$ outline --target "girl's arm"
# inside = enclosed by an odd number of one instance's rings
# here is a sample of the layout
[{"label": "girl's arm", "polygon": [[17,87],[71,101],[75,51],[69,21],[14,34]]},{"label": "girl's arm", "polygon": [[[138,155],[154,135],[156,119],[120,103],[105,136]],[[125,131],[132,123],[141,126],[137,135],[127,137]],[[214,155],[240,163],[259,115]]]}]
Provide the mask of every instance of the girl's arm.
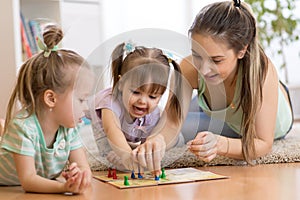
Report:
[{"label": "girl's arm", "polygon": [[[70,162],[72,162],[71,167],[71,171],[69,177],[65,183],[60,182],[55,180],[51,180],[40,176],[36,174],[36,171],[34,163],[35,162],[33,157],[29,156],[22,155],[14,153],[14,159],[16,166],[17,173],[21,184],[23,188],[26,192],[45,193],[61,193],[70,192],[75,194],[84,192],[86,188],[90,185],[91,179],[91,173],[83,148],[71,151],[70,158]],[[79,170],[76,169],[78,165]]]},{"label": "girl's arm", "polygon": [[137,163],[134,162],[132,156],[132,150],[127,141],[123,132],[122,131],[119,118],[110,110],[108,109],[101,109],[102,122],[104,131],[106,134],[111,147],[116,154],[121,158],[121,161],[125,168],[130,170],[139,171]]},{"label": "girl's arm", "polygon": [[112,148],[116,151],[115,153],[121,157],[122,154],[126,152],[129,153],[133,150],[131,148],[128,144],[123,132],[122,132],[120,124],[120,121],[111,110],[107,109],[101,109],[102,122],[104,131],[106,134]]},{"label": "girl's arm", "polygon": [[36,174],[36,171],[34,163],[35,162],[33,157],[29,156],[22,155],[14,153],[14,159],[16,166],[17,173],[21,184],[23,188],[26,192],[45,193],[62,193],[67,192],[66,188],[64,183],[59,182],[55,180],[50,180],[46,178],[44,178]]},{"label": "girl's arm", "polygon": [[83,147],[76,149],[71,151],[70,153],[69,160],[70,163],[77,163],[78,168],[83,171],[87,171],[91,176],[91,172],[89,164],[86,157],[86,153]]},{"label": "girl's arm", "polygon": [[[91,172],[89,164],[86,157],[86,153],[82,146],[81,148],[74,150],[73,149],[70,153],[69,159],[70,165],[67,172],[63,172],[62,174],[66,179],[67,181],[69,178],[73,178],[75,179],[77,178],[80,183],[79,188],[79,193],[82,193],[89,185],[90,187],[92,176],[92,172]],[[79,181],[78,176],[80,173],[82,176],[81,180]]]}]

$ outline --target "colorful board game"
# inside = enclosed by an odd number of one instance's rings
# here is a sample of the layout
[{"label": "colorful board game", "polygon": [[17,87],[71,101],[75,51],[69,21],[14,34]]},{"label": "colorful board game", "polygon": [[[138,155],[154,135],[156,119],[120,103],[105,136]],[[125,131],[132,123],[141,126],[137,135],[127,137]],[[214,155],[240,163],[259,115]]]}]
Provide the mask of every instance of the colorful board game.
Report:
[{"label": "colorful board game", "polygon": [[207,180],[220,179],[228,178],[229,177],[217,174],[208,171],[204,171],[194,168],[180,168],[176,169],[165,169],[160,177],[155,177],[150,173],[146,171],[143,175],[132,173],[124,173],[122,172],[118,173],[114,170],[115,171],[110,171],[106,174],[97,176],[94,176],[94,178],[112,185],[116,187],[121,189],[137,187],[155,186],[159,185],[181,183],[190,182]]}]

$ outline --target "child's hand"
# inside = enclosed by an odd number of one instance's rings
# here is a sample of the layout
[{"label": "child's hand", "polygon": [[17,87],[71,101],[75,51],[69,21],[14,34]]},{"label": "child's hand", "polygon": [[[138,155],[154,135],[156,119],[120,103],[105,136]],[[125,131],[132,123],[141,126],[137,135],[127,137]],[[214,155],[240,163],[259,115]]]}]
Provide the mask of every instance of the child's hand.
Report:
[{"label": "child's hand", "polygon": [[90,170],[82,170],[76,165],[78,164],[74,162],[69,166],[68,171],[62,173],[62,176],[67,180],[65,184],[65,187],[67,192],[71,192],[75,194],[79,194],[84,192],[86,188],[90,185],[91,181],[91,174]]},{"label": "child's hand", "polygon": [[206,162],[209,162],[216,157],[217,153],[217,144],[218,136],[208,131],[203,131],[205,132],[199,132],[195,138],[195,139],[187,143],[189,146],[189,150],[194,154],[200,159]]},{"label": "child's hand", "polygon": [[155,175],[160,175],[161,167],[161,161],[165,153],[166,148],[166,144],[162,135],[159,134],[155,136],[147,139],[146,142],[139,146],[135,149],[132,152],[132,156],[135,162],[139,163],[141,166],[147,168],[149,171],[154,172]]},{"label": "child's hand", "polygon": [[136,171],[140,170],[138,168],[138,164],[133,161],[131,153],[127,152],[124,152],[121,156],[121,157],[117,155],[114,151],[110,151],[107,156],[106,158],[117,170],[124,171],[128,170],[132,171],[132,170]]},{"label": "child's hand", "polygon": [[77,163],[73,162],[66,170],[62,172],[62,176],[67,180],[72,177],[75,177],[80,170],[78,166],[77,167]]}]

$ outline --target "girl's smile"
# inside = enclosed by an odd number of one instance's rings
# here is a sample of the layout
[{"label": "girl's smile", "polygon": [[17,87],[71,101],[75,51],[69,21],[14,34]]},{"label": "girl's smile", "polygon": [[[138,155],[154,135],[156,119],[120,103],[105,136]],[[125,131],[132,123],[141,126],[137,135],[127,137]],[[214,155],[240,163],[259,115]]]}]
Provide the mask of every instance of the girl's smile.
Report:
[{"label": "girl's smile", "polygon": [[132,105],[132,111],[131,115],[133,116],[134,115],[139,116],[143,116],[147,114],[148,112],[148,111],[147,107],[144,107],[144,108]]},{"label": "girl's smile", "polygon": [[137,88],[133,88],[128,84],[130,83],[125,83],[123,89],[123,93],[122,98],[124,106],[126,107],[132,119],[144,117],[147,114],[151,113],[157,106],[161,98],[162,94],[158,93],[151,93],[147,87],[143,89]]}]

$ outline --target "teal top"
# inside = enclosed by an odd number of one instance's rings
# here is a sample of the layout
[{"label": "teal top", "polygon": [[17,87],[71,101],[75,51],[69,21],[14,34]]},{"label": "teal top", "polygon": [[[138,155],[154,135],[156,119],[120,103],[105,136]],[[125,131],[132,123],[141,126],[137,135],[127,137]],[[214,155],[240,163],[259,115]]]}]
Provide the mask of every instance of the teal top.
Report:
[{"label": "teal top", "polygon": [[[205,113],[211,117],[224,121],[230,128],[234,130],[237,134],[242,135],[241,131],[242,117],[243,111],[241,107],[237,110],[234,105],[238,105],[241,94],[241,74],[239,69],[238,77],[237,78],[235,92],[233,100],[231,104],[226,108],[216,111],[212,111],[208,106],[204,96],[204,92],[206,87],[204,79],[199,75],[198,101],[199,105]],[[283,93],[278,86],[278,104],[276,122],[276,126],[275,130],[274,139],[282,138],[289,130],[293,120],[292,113],[290,108],[289,103],[285,98]]]},{"label": "teal top", "polygon": [[68,128],[60,127],[57,132],[55,141],[52,148],[47,148],[43,133],[38,120],[35,114],[27,118],[15,118],[8,127],[8,132],[4,134],[0,144],[0,185],[20,185],[20,183],[16,172],[16,168],[13,157],[13,153],[29,156],[34,158],[37,175],[50,179],[58,177],[66,165],[69,157],[70,151],[80,148],[82,145],[78,131],[78,128]]}]

